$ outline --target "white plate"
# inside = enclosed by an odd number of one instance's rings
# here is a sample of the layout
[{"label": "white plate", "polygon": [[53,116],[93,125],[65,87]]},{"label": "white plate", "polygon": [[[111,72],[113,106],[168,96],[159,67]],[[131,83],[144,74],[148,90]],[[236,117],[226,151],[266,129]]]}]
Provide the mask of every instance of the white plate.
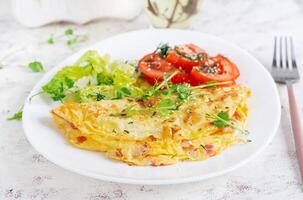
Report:
[{"label": "white plate", "polygon": [[252,91],[252,96],[249,102],[250,111],[247,123],[247,128],[250,132],[249,138],[253,141],[245,145],[241,145],[235,146],[225,151],[220,155],[216,156],[204,161],[188,162],[183,162],[172,166],[156,167],[141,167],[129,166],[120,162],[113,161],[105,157],[103,153],[92,152],[78,149],[68,144],[53,124],[49,111],[57,105],[39,96],[36,97],[30,102],[26,100],[23,113],[23,125],[27,138],[37,151],[49,160],[58,165],[68,170],[84,175],[103,180],[135,184],[173,184],[197,181],[224,174],[245,164],[264,149],[271,140],[278,127],[280,118],[280,104],[277,90],[274,82],[270,75],[261,63],[245,51],[234,45],[228,42],[213,36],[199,32],[175,30],[153,30],[152,29],[132,32],[120,35],[104,40],[97,44],[81,51],[68,58],[45,75],[37,84],[31,92],[29,96],[35,94],[41,90],[41,86],[49,81],[58,70],[67,65],[74,63],[86,50],[91,49],[98,50],[100,54],[107,53],[111,54],[113,59],[137,59],[147,53],[153,51],[160,42],[168,42],[173,45],[175,44],[194,43],[203,48],[211,55],[215,55],[220,53],[228,57],[238,65],[240,69],[241,75],[238,82],[249,87]]}]

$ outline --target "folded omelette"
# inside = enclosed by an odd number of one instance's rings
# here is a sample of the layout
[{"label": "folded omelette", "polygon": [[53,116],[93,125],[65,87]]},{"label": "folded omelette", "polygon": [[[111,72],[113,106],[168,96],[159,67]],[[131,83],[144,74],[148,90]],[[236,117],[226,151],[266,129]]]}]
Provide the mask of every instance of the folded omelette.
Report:
[{"label": "folded omelette", "polygon": [[[214,126],[213,119],[209,119],[209,114],[216,114],[222,111],[228,114],[231,122],[238,127],[243,127],[246,120],[248,111],[247,106],[247,100],[250,95],[249,89],[240,85],[233,86],[198,89],[194,90],[189,100],[182,102],[175,111],[165,115],[161,115],[161,110],[157,110],[157,103],[161,100],[156,97],[146,102],[139,100],[128,98],[112,100],[104,100],[96,102],[84,103],[66,102],[51,111],[52,116],[56,125],[62,132],[69,143],[79,148],[92,151],[98,151],[105,152],[108,157],[125,162],[130,165],[149,166],[158,166],[175,164],[180,161],[187,160],[193,161],[206,159],[210,157],[218,154],[232,145],[244,142],[237,133],[237,129],[232,128],[228,126],[221,128]],[[133,114],[129,114],[130,109]]]}]

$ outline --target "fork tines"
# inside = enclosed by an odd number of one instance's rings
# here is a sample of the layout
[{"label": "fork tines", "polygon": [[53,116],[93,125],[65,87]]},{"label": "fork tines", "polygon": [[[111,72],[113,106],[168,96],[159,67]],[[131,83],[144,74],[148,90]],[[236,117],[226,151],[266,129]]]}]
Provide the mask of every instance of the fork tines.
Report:
[{"label": "fork tines", "polygon": [[287,37],[288,36],[275,36],[274,45],[274,52],[272,66],[271,72],[274,78],[277,82],[283,82],[285,83],[289,81],[295,81],[299,79],[299,76],[297,68],[297,64],[296,62],[294,49],[293,40],[291,36]]}]

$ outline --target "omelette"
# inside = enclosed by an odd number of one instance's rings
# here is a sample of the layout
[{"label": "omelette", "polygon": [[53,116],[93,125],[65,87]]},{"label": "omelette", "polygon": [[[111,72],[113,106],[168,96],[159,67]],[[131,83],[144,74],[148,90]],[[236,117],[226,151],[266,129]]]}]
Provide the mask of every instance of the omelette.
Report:
[{"label": "omelette", "polygon": [[[145,166],[159,166],[175,164],[178,162],[187,160],[192,161],[203,160],[220,153],[227,148],[233,145],[245,142],[239,134],[238,129],[242,129],[247,118],[248,113],[247,100],[250,95],[250,91],[247,87],[240,85],[233,85],[231,86],[194,89],[187,100],[181,102],[170,112],[163,114],[158,105],[165,100],[165,96],[155,96],[147,100],[132,98],[110,99],[106,99],[99,101],[84,103],[72,101],[67,101],[50,111],[55,123],[70,144],[78,148],[87,150],[104,152],[109,158],[125,162],[130,165]],[[230,125],[221,127],[214,124],[216,120],[210,117],[216,115],[221,112],[226,113]]]}]

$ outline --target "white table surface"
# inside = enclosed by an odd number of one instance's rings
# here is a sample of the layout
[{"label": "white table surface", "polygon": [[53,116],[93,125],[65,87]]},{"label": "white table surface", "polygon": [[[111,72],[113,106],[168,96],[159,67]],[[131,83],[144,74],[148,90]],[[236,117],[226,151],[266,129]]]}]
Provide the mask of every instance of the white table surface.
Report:
[{"label": "white table surface", "polygon": [[[26,139],[20,121],[6,121],[7,117],[15,112],[22,104],[29,91],[43,75],[43,73],[33,73],[29,71],[26,65],[35,59],[43,62],[47,72],[60,61],[80,49],[103,39],[119,33],[148,27],[148,21],[145,15],[141,14],[138,18],[130,22],[115,20],[103,20],[83,26],[60,24],[33,29],[28,29],[18,24],[10,14],[8,0],[0,0],[0,59],[6,55],[11,54],[2,61],[6,66],[0,70],[0,199],[61,199],[68,200],[87,199],[91,200],[164,199],[182,200],[187,199],[231,200],[244,199],[281,199],[296,200],[303,199],[303,187],[300,183],[297,163],[289,118],[287,95],[285,86],[278,86],[281,95],[282,109],[282,118],[279,130],[271,143],[263,153],[243,167],[225,175],[205,181],[187,184],[159,186],[127,185],[96,180],[69,172],[49,162],[35,151]],[[297,0],[228,0],[206,0],[195,24],[194,29],[204,32],[210,33],[231,41],[250,52],[267,67],[271,65],[273,38],[274,34],[294,35],[299,66],[302,73],[303,53],[303,1]],[[66,46],[63,41],[59,42],[52,46],[45,43],[51,33],[60,34],[68,27],[72,27],[79,33],[87,34],[89,39],[85,42],[76,45],[72,48]],[[303,110],[303,82],[296,84],[295,89],[301,115]]]}]

